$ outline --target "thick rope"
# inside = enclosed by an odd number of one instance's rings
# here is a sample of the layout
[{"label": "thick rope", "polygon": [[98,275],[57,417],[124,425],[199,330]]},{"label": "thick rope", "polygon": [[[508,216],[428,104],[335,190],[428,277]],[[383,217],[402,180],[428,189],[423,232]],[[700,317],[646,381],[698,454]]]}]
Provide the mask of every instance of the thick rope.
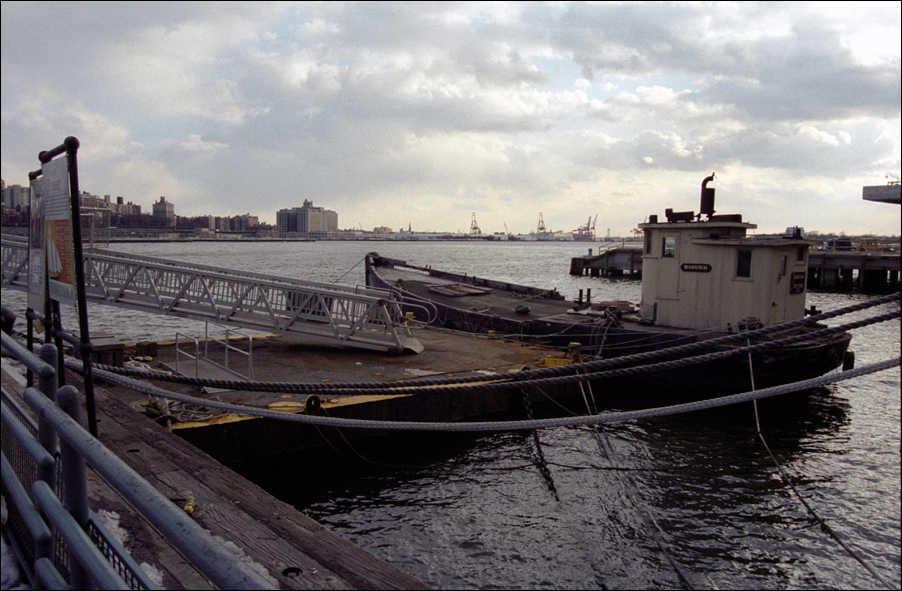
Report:
[{"label": "thick rope", "polygon": [[[863,367],[794,383],[738,394],[669,406],[642,410],[613,412],[587,416],[529,420],[525,421],[469,422],[448,423],[380,421],[293,414],[208,400],[164,390],[150,384],[101,370],[95,372],[96,377],[148,394],[252,416],[323,426],[393,430],[474,432],[518,430],[593,425],[606,423],[673,415],[718,407],[772,397],[803,390],[816,388],[899,366],[902,362],[902,358],[897,357]],[[73,362],[67,359],[67,366]]]},{"label": "thick rope", "polygon": [[[809,513],[820,525],[822,530],[830,536],[852,557],[858,562],[887,589],[891,588],[887,581],[878,573],[857,553],[841,539],[838,535],[820,516],[797,489],[773,453],[764,437],[761,427],[757,400],[753,400],[753,404],[756,427],[756,434],[763,445],[768,455],[774,464],[782,479],[789,487],[794,494],[804,506]],[[754,371],[751,356],[749,356],[749,369],[753,391],[755,390],[754,377]]]},{"label": "thick rope", "polygon": [[[422,387],[428,387],[433,393],[457,390],[462,388],[484,392],[514,387],[519,382],[528,382],[533,386],[561,386],[588,380],[595,380],[670,370],[723,359],[744,353],[760,351],[838,334],[854,329],[900,317],[900,310],[834,327],[824,328],[813,332],[697,356],[623,368],[601,369],[636,361],[676,355],[688,348],[710,347],[717,339],[706,342],[606,360],[512,373],[453,378],[412,380],[401,383],[328,383],[322,384],[275,382],[248,382],[184,377],[162,372],[100,366],[94,366],[107,371],[155,380],[246,391],[262,391],[292,393],[321,393],[335,396],[347,394],[393,395],[411,393]],[[561,373],[582,372],[565,375],[542,377],[551,373]],[[753,333],[744,333],[737,336],[746,340]]]},{"label": "thick rope", "polygon": [[[546,460],[539,436],[538,429],[532,429],[531,433],[537,454],[537,463],[539,470],[547,484],[549,490],[554,496],[557,501],[560,502],[560,498]],[[521,389],[522,395],[522,399],[528,421],[534,420],[528,389],[525,387]]]}]

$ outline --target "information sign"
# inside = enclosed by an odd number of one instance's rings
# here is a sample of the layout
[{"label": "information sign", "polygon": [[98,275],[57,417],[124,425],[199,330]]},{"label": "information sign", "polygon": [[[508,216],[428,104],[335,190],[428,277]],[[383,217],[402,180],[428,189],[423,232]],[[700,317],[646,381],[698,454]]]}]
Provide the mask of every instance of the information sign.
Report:
[{"label": "information sign", "polygon": [[27,307],[44,312],[46,280],[44,221],[42,199],[42,178],[32,179],[30,184],[29,207],[30,214],[29,233],[27,295]]},{"label": "information sign", "polygon": [[72,218],[70,204],[68,169],[68,157],[61,157],[45,163],[42,168],[43,186],[44,232],[46,255],[46,268],[48,275],[48,291],[51,299],[64,303],[75,304],[75,292],[74,269],[75,258],[73,250]]}]

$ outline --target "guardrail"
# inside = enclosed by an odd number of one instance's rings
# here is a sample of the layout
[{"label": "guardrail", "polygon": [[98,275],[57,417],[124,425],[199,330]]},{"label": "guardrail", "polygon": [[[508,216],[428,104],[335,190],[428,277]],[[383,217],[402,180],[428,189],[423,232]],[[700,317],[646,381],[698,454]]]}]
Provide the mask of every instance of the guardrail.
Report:
[{"label": "guardrail", "polygon": [[[205,335],[204,354],[208,362],[215,363],[212,359],[212,349],[209,344],[217,344],[222,346],[223,363],[217,364],[229,372],[240,373],[230,367],[230,351],[235,355],[242,357],[246,360],[246,377],[252,380],[254,379],[253,356],[253,335],[240,329],[231,328],[223,325],[212,324],[225,332],[221,338],[210,333],[210,324],[208,321],[205,325]],[[240,340],[247,339],[247,351],[231,344],[233,339]]]},{"label": "guardrail", "polygon": [[[200,346],[198,339],[178,332],[176,332],[175,339],[175,366],[176,372],[185,375],[181,370],[180,358],[184,356],[194,361],[194,377],[199,377]],[[181,345],[183,340],[194,343],[194,355],[189,352],[182,349]]]},{"label": "guardrail", "polygon": [[195,567],[220,589],[272,589],[271,584],[240,561],[205,530],[85,430],[79,422],[79,392],[72,385],[56,389],[56,347],[47,343],[36,356],[5,333],[0,333],[3,348],[39,377],[39,386],[26,388],[23,399],[39,418],[33,420],[4,387],[0,399],[2,410],[2,491],[9,502],[6,528],[10,534],[14,551],[33,587],[49,588],[157,589],[155,585],[115,539],[108,533],[88,506],[85,470],[88,465],[177,549]]},{"label": "guardrail", "polygon": [[[280,334],[312,342],[382,351],[399,352],[409,350],[418,353],[424,349],[404,322],[399,304],[391,292],[365,287],[320,283],[136,255],[94,249],[83,254],[85,273],[85,295],[88,301],[132,309]],[[26,289],[28,244],[16,237],[4,235],[0,244],[0,284],[19,289]]]}]

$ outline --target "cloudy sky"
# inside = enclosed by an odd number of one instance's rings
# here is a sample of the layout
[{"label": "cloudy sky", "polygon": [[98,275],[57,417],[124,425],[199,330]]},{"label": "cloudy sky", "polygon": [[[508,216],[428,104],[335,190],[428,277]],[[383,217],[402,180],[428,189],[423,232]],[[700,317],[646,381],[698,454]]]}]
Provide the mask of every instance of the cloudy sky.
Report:
[{"label": "cloudy sky", "polygon": [[823,232],[900,234],[900,206],[862,201],[861,186],[882,183],[900,171],[900,3],[617,3],[523,2],[423,3],[2,2],[2,178],[9,184],[27,184],[27,172],[38,168],[37,153],[78,136],[81,189],[126,198],[147,210],[163,194],[182,216],[251,214],[274,224],[276,209],[299,206],[306,200],[338,212],[340,228],[385,226],[426,231],[469,231],[472,214],[484,232],[534,232],[541,213],[547,229],[569,231],[597,216],[597,234],[627,235],[650,214],[698,209],[700,181],[715,170],[718,213],[740,213],[764,232],[777,232],[792,224]]}]

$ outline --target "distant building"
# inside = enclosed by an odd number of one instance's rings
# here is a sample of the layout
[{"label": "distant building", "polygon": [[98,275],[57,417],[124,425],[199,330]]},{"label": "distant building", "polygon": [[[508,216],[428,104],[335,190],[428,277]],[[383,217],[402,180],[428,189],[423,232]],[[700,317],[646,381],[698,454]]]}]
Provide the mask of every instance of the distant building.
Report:
[{"label": "distant building", "polygon": [[2,188],[2,206],[10,209],[23,208],[27,207],[29,203],[29,188],[18,185],[10,185],[12,186]]},{"label": "distant building", "polygon": [[165,197],[161,196],[159,202],[152,204],[153,217],[159,219],[165,220],[165,225],[174,227],[176,223],[176,217],[174,211],[174,206],[171,202],[167,202]]},{"label": "distant building", "polygon": [[277,226],[280,238],[325,238],[327,234],[338,230],[338,220],[336,212],[313,206],[312,201],[306,200],[301,208],[283,209],[277,211]]},{"label": "distant building", "polygon": [[248,232],[260,225],[258,216],[251,216],[249,213],[238,216],[231,217],[231,226],[233,231]]},{"label": "distant building", "polygon": [[107,195],[105,199],[99,196],[87,193],[86,191],[82,191],[79,195],[79,204],[82,209],[110,209],[109,197]]},{"label": "distant building", "polygon": [[130,201],[126,204],[123,197],[119,196],[116,199],[116,205],[111,206],[114,212],[118,215],[141,215],[141,206],[137,205]]}]

